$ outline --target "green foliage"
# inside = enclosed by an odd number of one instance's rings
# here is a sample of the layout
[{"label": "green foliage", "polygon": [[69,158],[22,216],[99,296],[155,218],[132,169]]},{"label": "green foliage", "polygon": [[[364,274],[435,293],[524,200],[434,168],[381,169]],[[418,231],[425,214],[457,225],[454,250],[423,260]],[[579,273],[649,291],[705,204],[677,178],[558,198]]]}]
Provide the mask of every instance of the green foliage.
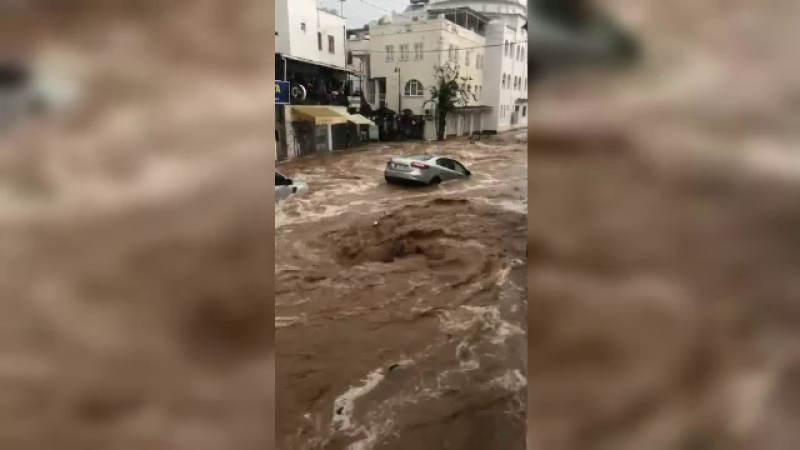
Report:
[{"label": "green foliage", "polygon": [[447,114],[454,112],[461,107],[467,106],[471,100],[477,98],[467,87],[472,78],[467,76],[461,76],[460,66],[456,65],[444,64],[446,65],[436,67],[435,83],[430,88],[430,98],[425,103],[425,105],[433,104],[436,114],[437,136],[437,140],[444,140],[446,121]]}]

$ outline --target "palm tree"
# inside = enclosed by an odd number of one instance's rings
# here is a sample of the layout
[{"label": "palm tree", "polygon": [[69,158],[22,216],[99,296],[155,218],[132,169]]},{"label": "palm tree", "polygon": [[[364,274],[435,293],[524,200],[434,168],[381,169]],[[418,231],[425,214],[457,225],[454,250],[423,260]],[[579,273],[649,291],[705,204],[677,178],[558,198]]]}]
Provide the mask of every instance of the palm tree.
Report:
[{"label": "palm tree", "polygon": [[460,67],[457,65],[444,64],[446,65],[436,67],[435,83],[430,89],[430,99],[425,102],[425,105],[434,104],[437,140],[444,141],[446,124],[447,114],[454,112],[460,107],[468,105],[470,99],[475,99],[474,95],[467,87],[467,83],[471,81],[471,77],[464,77],[460,76]]}]

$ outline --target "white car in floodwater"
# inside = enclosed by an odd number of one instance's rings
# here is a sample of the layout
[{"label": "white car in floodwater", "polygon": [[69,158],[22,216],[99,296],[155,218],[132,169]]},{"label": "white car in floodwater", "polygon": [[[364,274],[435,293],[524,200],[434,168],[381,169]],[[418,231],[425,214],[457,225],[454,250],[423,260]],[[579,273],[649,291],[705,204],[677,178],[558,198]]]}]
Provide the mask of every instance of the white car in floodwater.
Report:
[{"label": "white car in floodwater", "polygon": [[275,174],[275,201],[276,203],[293,195],[304,192],[308,190],[308,185],[303,182],[296,181],[281,174],[276,169]]}]

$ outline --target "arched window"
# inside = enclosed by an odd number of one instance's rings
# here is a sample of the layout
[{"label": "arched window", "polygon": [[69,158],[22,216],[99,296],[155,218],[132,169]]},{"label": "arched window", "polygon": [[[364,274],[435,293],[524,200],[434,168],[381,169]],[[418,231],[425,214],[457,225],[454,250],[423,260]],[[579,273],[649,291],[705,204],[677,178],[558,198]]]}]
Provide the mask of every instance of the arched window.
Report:
[{"label": "arched window", "polygon": [[417,80],[409,80],[405,86],[405,96],[424,96],[424,88],[422,84]]}]

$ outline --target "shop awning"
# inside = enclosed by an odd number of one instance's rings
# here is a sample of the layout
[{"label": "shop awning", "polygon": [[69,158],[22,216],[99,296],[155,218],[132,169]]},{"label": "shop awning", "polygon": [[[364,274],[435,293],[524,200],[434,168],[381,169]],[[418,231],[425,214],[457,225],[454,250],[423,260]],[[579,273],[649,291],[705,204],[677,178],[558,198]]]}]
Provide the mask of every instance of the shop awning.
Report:
[{"label": "shop awning", "polygon": [[338,111],[332,108],[321,106],[292,106],[292,112],[293,120],[307,121],[311,121],[318,125],[334,125],[347,123],[349,119],[349,115],[346,113]]},{"label": "shop awning", "polygon": [[367,118],[362,115],[358,114],[351,114],[348,118],[349,121],[358,125],[363,125],[376,126],[376,124]]}]

